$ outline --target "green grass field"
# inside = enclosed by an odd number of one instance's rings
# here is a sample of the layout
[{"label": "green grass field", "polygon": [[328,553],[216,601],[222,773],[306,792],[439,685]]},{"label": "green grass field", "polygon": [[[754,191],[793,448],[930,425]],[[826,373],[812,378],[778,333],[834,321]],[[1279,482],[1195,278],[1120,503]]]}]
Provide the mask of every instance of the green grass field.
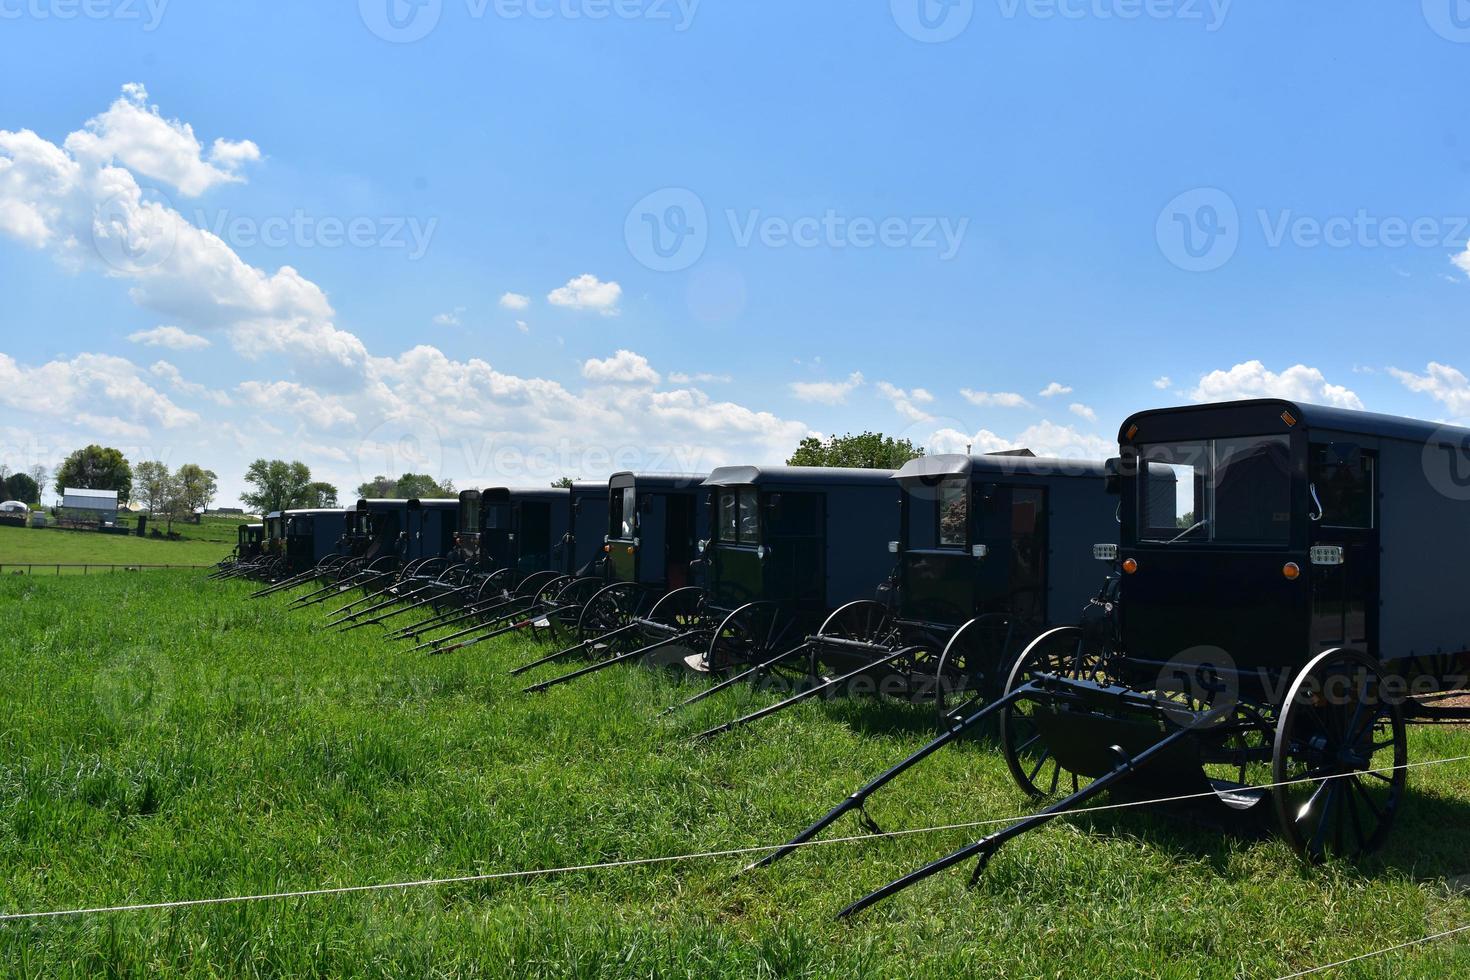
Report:
[{"label": "green grass field", "polygon": [[[928,737],[933,720],[926,709],[867,701],[812,703],[739,735],[691,750],[680,737],[770,697],[750,691],[714,698],[671,723],[656,712],[692,688],[650,669],[617,668],[536,697],[505,673],[534,654],[526,641],[512,637],[436,659],[407,653],[369,633],[325,634],[318,614],[287,612],[281,596],[251,602],[248,584],[206,582],[200,573],[161,572],[90,580],[4,578],[0,590],[7,625],[0,637],[0,911],[13,912],[201,898],[552,867],[778,843]],[[969,829],[811,848],[766,871],[741,875],[739,858],[387,892],[0,924],[0,971],[9,976],[968,977],[1273,977],[1469,923],[1470,763],[1415,769],[1405,811],[1386,854],[1360,866],[1303,867],[1279,840],[1240,838],[1136,809],[1056,822],[1003,850],[975,890],[967,890],[968,866],[945,873],[848,924],[831,918],[847,901],[980,835]],[[875,799],[871,813],[887,829],[920,828],[1031,812],[992,746],[979,741],[940,753]],[[1449,976],[1470,974],[1470,947],[1451,939],[1341,970],[1345,977]],[[1413,761],[1470,753],[1463,730],[1415,730]],[[851,820],[830,835],[862,833]]]},{"label": "green grass field", "polygon": [[[236,544],[239,520],[224,518],[205,518],[200,525],[176,524],[174,529],[184,537],[179,541],[97,533],[93,531],[0,527],[0,565],[52,565],[33,569],[33,575],[56,575],[55,564],[138,565],[211,565],[227,555]],[[63,570],[61,574],[80,573],[81,569]]]}]

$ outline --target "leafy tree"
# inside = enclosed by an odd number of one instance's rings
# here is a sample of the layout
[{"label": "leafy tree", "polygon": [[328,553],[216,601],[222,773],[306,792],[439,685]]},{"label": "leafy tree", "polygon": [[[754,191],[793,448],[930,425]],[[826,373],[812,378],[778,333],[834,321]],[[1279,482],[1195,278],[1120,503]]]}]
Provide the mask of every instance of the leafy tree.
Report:
[{"label": "leafy tree", "polygon": [[131,466],[119,450],[93,444],[74,452],[65,460],[55,476],[54,487],[59,490],[70,488],[117,491],[120,501],[127,502],[131,496],[133,476]]},{"label": "leafy tree", "polygon": [[359,498],[370,499],[393,499],[396,493],[397,481],[385,476],[380,475],[358,486],[357,491]]},{"label": "leafy tree", "polygon": [[552,488],[571,488],[574,482],[571,477],[563,476],[552,483]]},{"label": "leafy tree", "polygon": [[262,514],[302,507],[307,497],[308,489],[313,482],[310,470],[304,463],[257,459],[248,468],[243,480],[254,489],[241,495],[242,502]]},{"label": "leafy tree", "polygon": [[137,501],[147,508],[151,516],[163,517],[170,503],[174,492],[173,477],[165,464],[155,461],[146,461],[137,465],[134,472],[134,483],[137,494]]},{"label": "leafy tree", "polygon": [[185,464],[179,468],[175,478],[184,512],[188,515],[207,509],[218,493],[217,476],[213,471],[204,469],[196,464]]},{"label": "leafy tree", "polygon": [[329,483],[321,482],[312,482],[305,489],[299,503],[293,506],[305,508],[334,508],[339,506],[337,488]]},{"label": "leafy tree", "polygon": [[380,475],[356,488],[361,498],[376,499],[443,499],[457,497],[458,493],[451,480],[436,481],[430,475],[406,473],[396,480]]},{"label": "leafy tree", "polygon": [[49,479],[49,473],[45,466],[38,464],[31,468],[29,475],[36,485],[36,494],[37,498],[36,503],[39,503],[41,497],[44,493],[47,487]]},{"label": "leafy tree", "polygon": [[811,436],[803,440],[788,461],[788,465],[796,466],[891,469],[897,469],[910,460],[923,455],[923,449],[914,446],[910,440],[884,436],[880,433],[865,432],[859,435],[830,436],[826,441]]},{"label": "leafy tree", "polygon": [[40,502],[40,491],[35,480],[29,474],[18,472],[12,474],[3,481],[3,488],[0,488],[0,495],[7,500],[13,500],[28,504],[35,504]]}]

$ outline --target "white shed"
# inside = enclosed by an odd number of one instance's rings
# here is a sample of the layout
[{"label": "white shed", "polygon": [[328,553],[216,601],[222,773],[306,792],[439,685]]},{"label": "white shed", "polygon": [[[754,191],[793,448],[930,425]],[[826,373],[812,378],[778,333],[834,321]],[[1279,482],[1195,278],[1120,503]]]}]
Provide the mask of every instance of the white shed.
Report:
[{"label": "white shed", "polygon": [[62,507],[64,513],[71,518],[81,520],[94,520],[104,523],[116,523],[118,508],[118,491],[65,488],[63,492]]}]

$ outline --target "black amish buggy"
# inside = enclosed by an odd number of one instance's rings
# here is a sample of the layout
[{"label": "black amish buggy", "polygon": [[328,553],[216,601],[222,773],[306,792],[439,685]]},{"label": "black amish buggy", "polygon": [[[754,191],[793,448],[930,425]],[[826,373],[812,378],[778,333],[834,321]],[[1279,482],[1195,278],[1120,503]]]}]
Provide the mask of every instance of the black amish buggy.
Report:
[{"label": "black amish buggy", "polygon": [[216,565],[215,570],[208,576],[213,579],[237,578],[251,575],[256,565],[260,562],[263,552],[263,535],[264,525],[260,523],[247,524],[243,523],[237,526],[237,543],[231,554]]},{"label": "black amish buggy", "polygon": [[[597,663],[526,689],[537,692],[614,664],[640,659],[660,651],[673,651],[676,661],[700,671],[778,660],[832,609],[870,590],[892,563],[886,545],[898,529],[897,491],[890,471],[828,468],[731,466],[717,469],[702,483],[707,496],[712,536],[701,544],[704,587],[691,585],[669,591],[645,612],[624,613],[606,623],[608,630],[582,643],[605,656]],[[623,542],[610,540],[614,555]]]},{"label": "black amish buggy", "polygon": [[550,662],[586,651],[608,655],[620,649],[619,640],[631,637],[633,620],[677,606],[677,599],[661,605],[663,598],[693,587],[699,547],[709,528],[704,474],[655,474],[626,471],[614,474],[604,488],[604,501],[593,536],[597,543],[596,562],[558,590],[551,604],[535,624],[538,637],[544,634],[559,644],[576,638],[577,644],[513,670],[513,676]]},{"label": "black amish buggy", "polygon": [[510,631],[543,624],[546,611],[553,608],[558,594],[590,572],[601,552],[598,548],[607,495],[606,483],[578,482],[567,488],[490,488],[461,494],[457,553],[465,560],[476,589],[470,590],[461,585],[454,591],[457,604],[390,635],[392,639],[414,639],[444,627],[459,626],[455,633],[424,642],[415,648],[441,653],[481,642]]},{"label": "black amish buggy", "polygon": [[[1470,621],[1460,605],[1466,583],[1455,565],[1425,559],[1470,546],[1470,493],[1461,470],[1470,430],[1270,399],[1142,412],[1123,422],[1114,486],[1120,499],[1121,546],[1097,551],[1117,568],[1077,625],[1049,630],[1030,644],[1016,663],[1003,698],[953,728],[915,758],[922,757],[986,716],[999,716],[1002,748],[1016,782],[1034,796],[1064,799],[872,893],[843,912],[857,912],[947,867],[977,857],[976,878],[1004,843],[1109,790],[1143,800],[1183,797],[1218,816],[1273,813],[1283,837],[1308,860],[1355,856],[1382,846],[1404,797],[1407,771],[1406,724],[1470,722],[1470,710],[1454,699],[1470,684]],[[879,786],[917,760],[911,758],[874,782]]]},{"label": "black amish buggy", "polygon": [[[781,655],[780,662],[806,657],[808,680],[795,697],[699,735],[707,738],[776,713],[807,698],[845,686],[914,702],[933,702],[943,724],[963,705],[1000,695],[1018,651],[1046,627],[1070,619],[1096,589],[1095,567],[1082,558],[1096,541],[1117,541],[1116,500],[1106,492],[1104,463],[1042,458],[1027,454],[925,456],[910,461],[893,476],[899,491],[898,539],[887,542],[886,583],[876,589],[878,598],[856,599],[836,608],[802,644]],[[760,662],[717,687],[767,673],[776,663]],[[707,690],[684,704],[708,697]]]}]

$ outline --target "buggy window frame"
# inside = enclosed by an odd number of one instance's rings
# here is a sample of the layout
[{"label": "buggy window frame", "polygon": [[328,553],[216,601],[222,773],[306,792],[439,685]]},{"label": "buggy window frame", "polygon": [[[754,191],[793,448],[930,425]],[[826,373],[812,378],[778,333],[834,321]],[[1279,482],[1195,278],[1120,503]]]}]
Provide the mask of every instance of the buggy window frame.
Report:
[{"label": "buggy window frame", "polygon": [[[974,495],[976,491],[968,474],[943,476],[934,486],[935,501],[934,512],[934,539],[936,548],[950,550],[962,550],[969,547],[973,537],[975,504]],[[946,515],[956,503],[962,508],[960,540],[954,540],[954,535],[946,533]]]},{"label": "buggy window frame", "polygon": [[717,492],[715,500],[716,513],[715,528],[715,540],[722,544],[740,547],[757,547],[761,544],[760,493],[756,487],[722,487]]},{"label": "buggy window frame", "polygon": [[[1297,519],[1292,473],[1295,456],[1291,437],[1278,432],[1233,436],[1199,436],[1137,446],[1134,508],[1137,520],[1135,538],[1139,544],[1282,549],[1290,546]],[[1219,490],[1235,464],[1250,457],[1239,449],[1260,449],[1268,446],[1281,452],[1285,463],[1274,490],[1282,495],[1287,518],[1282,527],[1267,535],[1220,535]],[[1189,478],[1194,488],[1194,510],[1180,516],[1176,505],[1174,526],[1153,525],[1150,514],[1154,493],[1150,485],[1149,465],[1169,468],[1188,467],[1191,471]],[[1270,501],[1262,495],[1267,488],[1251,488],[1248,495],[1269,507]],[[1221,454],[1222,447],[1236,447],[1236,452]],[[1150,453],[1158,453],[1162,458],[1150,460]],[[1184,517],[1192,517],[1187,527],[1182,521]]]}]

